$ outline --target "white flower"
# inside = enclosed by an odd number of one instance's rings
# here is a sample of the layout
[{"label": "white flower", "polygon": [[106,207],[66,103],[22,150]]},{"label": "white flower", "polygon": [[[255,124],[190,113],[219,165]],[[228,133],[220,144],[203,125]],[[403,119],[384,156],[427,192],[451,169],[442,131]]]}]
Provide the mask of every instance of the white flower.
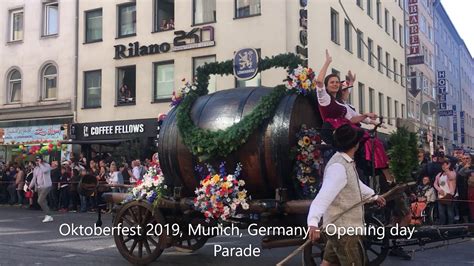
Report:
[{"label": "white flower", "polygon": [[241,205],[244,210],[248,210],[249,208],[249,204],[245,202],[241,203]]},{"label": "white flower", "polygon": [[229,182],[234,180],[234,176],[232,175],[228,175],[227,177],[227,181],[229,181]]},{"label": "white flower", "polygon": [[232,210],[235,210],[237,207],[236,203],[232,203],[230,206]]},{"label": "white flower", "polygon": [[244,186],[245,185],[245,181],[243,180],[239,180],[238,183],[239,186]]}]

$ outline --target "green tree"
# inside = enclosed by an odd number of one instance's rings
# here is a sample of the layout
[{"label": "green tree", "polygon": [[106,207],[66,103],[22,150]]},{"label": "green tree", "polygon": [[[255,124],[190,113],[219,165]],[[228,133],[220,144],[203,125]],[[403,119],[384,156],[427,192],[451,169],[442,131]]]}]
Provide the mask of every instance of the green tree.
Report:
[{"label": "green tree", "polygon": [[389,139],[390,147],[388,151],[388,154],[390,158],[390,167],[398,182],[408,182],[413,180],[411,173],[416,169],[418,163],[417,156],[417,137],[415,133],[409,131],[404,127],[398,128],[398,130],[390,135]]}]

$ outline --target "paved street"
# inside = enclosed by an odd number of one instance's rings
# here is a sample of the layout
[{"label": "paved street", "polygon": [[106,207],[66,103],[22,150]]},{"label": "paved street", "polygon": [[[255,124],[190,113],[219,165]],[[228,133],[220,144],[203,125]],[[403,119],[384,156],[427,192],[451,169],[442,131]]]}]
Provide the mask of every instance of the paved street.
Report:
[{"label": "paved street", "polygon": [[[112,237],[97,237],[61,236],[59,232],[59,226],[64,223],[73,224],[81,224],[85,226],[92,226],[96,219],[96,215],[88,213],[54,213],[55,222],[45,224],[41,222],[43,215],[41,211],[35,211],[0,205],[0,265],[53,265],[59,263],[64,263],[68,265],[129,265],[118,252],[116,248]],[[213,256],[213,248],[216,243],[228,247],[245,247],[251,244],[255,247],[260,247],[258,237],[244,236],[243,238],[235,237],[217,237],[208,242],[205,247],[192,254],[184,254],[176,251],[172,248],[165,251],[153,265],[247,265],[274,265],[292,251],[295,248],[289,248],[269,250],[262,250],[262,255],[257,258],[225,258]],[[469,239],[465,242],[452,246],[428,250],[416,253],[414,259],[410,262],[388,257],[383,265],[421,265],[425,266],[432,265],[474,265],[474,239]],[[104,225],[111,225],[111,215],[106,215],[104,219]],[[292,261],[291,265],[301,265],[301,255]]]}]

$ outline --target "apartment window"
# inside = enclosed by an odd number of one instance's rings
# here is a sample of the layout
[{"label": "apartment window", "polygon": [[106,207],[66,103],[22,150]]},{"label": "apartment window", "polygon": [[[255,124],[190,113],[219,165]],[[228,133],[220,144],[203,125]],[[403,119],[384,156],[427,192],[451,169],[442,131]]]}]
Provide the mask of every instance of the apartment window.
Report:
[{"label": "apartment window", "polygon": [[8,103],[17,103],[21,101],[21,89],[22,85],[21,74],[19,70],[13,69],[8,76]]},{"label": "apartment window", "polygon": [[386,63],[386,76],[390,78],[391,77],[390,62],[390,55],[387,51],[385,55],[386,59],[385,61]]},{"label": "apartment window", "polygon": [[399,103],[396,99],[394,102],[394,117],[397,117],[398,119],[399,109]]},{"label": "apartment window", "polygon": [[374,100],[375,94],[374,89],[369,87],[369,112],[374,112],[375,106],[375,98]]},{"label": "apartment window", "polygon": [[118,37],[123,37],[132,36],[136,35],[136,6],[135,2],[130,4],[118,5]]},{"label": "apartment window", "polygon": [[50,3],[44,3],[43,6],[43,35],[45,36],[54,35],[58,34],[58,22],[59,16],[58,3],[56,2],[52,2]]},{"label": "apartment window", "polygon": [[135,104],[136,94],[136,66],[127,66],[123,67],[117,68],[117,105],[124,105]]},{"label": "apartment window", "polygon": [[382,54],[382,48],[379,46],[377,46],[377,54],[378,68],[379,72],[383,73]]},{"label": "apartment window", "polygon": [[261,1],[259,0],[235,0],[235,16],[236,18],[240,18],[258,15],[262,14],[261,13]]},{"label": "apartment window", "polygon": [[394,58],[393,61],[393,71],[394,81],[398,83],[398,73],[397,69],[398,67],[398,63],[397,59]]},{"label": "apartment window", "polygon": [[389,29],[389,13],[387,9],[385,9],[385,30],[387,34],[390,34]]},{"label": "apartment window", "polygon": [[383,93],[378,93],[379,109],[379,116],[384,116],[384,97]]},{"label": "apartment window", "polygon": [[42,73],[42,85],[41,83],[42,90],[41,95],[43,100],[49,99],[53,99],[57,98],[57,71],[56,67],[52,64],[48,64],[43,68]]},{"label": "apartment window", "polygon": [[428,36],[430,41],[433,42],[433,30],[431,26],[428,26]]},{"label": "apartment window", "polygon": [[350,52],[352,52],[352,28],[350,24],[349,25],[349,21],[345,20],[344,23],[345,41],[345,49]]},{"label": "apartment window", "polygon": [[381,25],[381,4],[380,0],[376,0],[376,17],[377,23],[380,27]]},{"label": "apartment window", "polygon": [[357,54],[358,58],[364,60],[364,55],[363,50],[364,52],[363,39],[363,33],[359,30],[357,30]]},{"label": "apartment window", "polygon": [[102,41],[102,9],[98,9],[96,10],[86,11],[85,14],[85,21],[86,25],[85,26],[86,30],[85,35],[85,42],[88,43],[93,42]]},{"label": "apartment window", "polygon": [[154,0],[154,30],[155,32],[171,30],[175,28],[174,22],[175,12],[175,0]]},{"label": "apartment window", "polygon": [[[197,68],[206,64],[207,63],[212,63],[216,62],[216,56],[214,55],[210,56],[196,57],[193,58],[193,77],[195,77],[197,73]],[[215,92],[216,90],[216,75],[210,75],[208,87],[208,91],[211,92]]]},{"label": "apartment window", "polygon": [[373,60],[373,40],[369,38],[368,39],[368,64],[373,67],[374,67]]},{"label": "apartment window", "polygon": [[216,22],[216,0],[194,0],[193,3],[194,14],[193,19],[195,25],[198,24],[202,24],[207,23]]},{"label": "apartment window", "polygon": [[392,37],[395,42],[397,42],[396,27],[397,26],[396,19],[394,18],[392,18]]},{"label": "apartment window", "polygon": [[10,32],[9,41],[18,41],[23,39],[23,31],[24,17],[24,13],[23,9],[17,9],[19,10],[14,10],[10,11]]},{"label": "apartment window", "polygon": [[361,8],[363,9],[363,1],[361,0],[356,0],[356,4]]},{"label": "apartment window", "polygon": [[358,87],[359,105],[359,113],[363,114],[365,111],[364,112],[365,106],[365,85],[363,83],[359,82],[358,83]]},{"label": "apartment window", "polygon": [[339,13],[332,9],[331,10],[331,40],[336,43],[339,44],[339,29],[338,20],[339,22],[338,14]]},{"label": "apartment window", "polygon": [[401,104],[401,117],[404,118],[405,118],[405,105],[403,104]]},{"label": "apartment window", "polygon": [[403,46],[403,29],[402,25],[399,24],[399,35],[398,33],[399,37],[399,43],[402,48]]},{"label": "apartment window", "polygon": [[387,97],[387,118],[388,116],[387,120],[389,125],[392,125],[393,124],[392,117],[392,112],[391,108],[392,110],[391,104],[392,102],[391,97]]},{"label": "apartment window", "polygon": [[154,63],[154,78],[155,82],[154,87],[154,101],[158,101],[164,99],[170,99],[172,96],[174,88],[174,63],[175,62],[171,61],[164,62]]},{"label": "apartment window", "polygon": [[372,18],[373,18],[372,7],[372,1],[374,0],[367,0],[367,15],[371,17]]},{"label": "apartment window", "polygon": [[101,107],[101,70],[95,70],[93,71],[88,71],[84,72],[84,108],[94,108]]},{"label": "apartment window", "polygon": [[405,84],[405,72],[404,65],[402,64],[400,64],[400,78],[401,84],[404,88]]}]

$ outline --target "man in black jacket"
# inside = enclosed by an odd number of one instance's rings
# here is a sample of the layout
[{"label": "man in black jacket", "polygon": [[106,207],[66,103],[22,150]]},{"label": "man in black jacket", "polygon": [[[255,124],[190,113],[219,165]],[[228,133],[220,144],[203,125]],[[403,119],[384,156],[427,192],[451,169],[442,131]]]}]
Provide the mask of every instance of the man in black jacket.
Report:
[{"label": "man in black jacket", "polygon": [[58,186],[60,179],[61,175],[61,171],[60,169],[57,161],[52,161],[51,164],[51,175],[52,187],[49,193],[48,198],[48,204],[54,212],[58,210],[59,200],[59,193]]}]

